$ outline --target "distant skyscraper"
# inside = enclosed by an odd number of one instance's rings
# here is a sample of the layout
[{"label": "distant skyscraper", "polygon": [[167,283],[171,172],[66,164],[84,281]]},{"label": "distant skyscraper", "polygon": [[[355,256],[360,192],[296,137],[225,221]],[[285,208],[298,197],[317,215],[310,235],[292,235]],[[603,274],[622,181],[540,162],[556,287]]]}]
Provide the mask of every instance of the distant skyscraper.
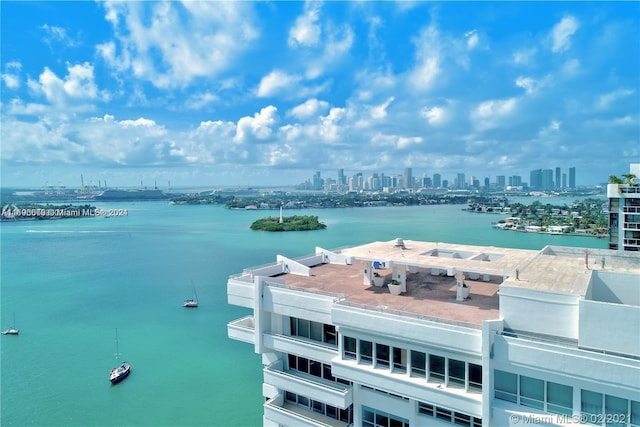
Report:
[{"label": "distant skyscraper", "polygon": [[496,185],[497,189],[502,189],[505,187],[506,183],[506,181],[505,176],[501,175],[496,177]]},{"label": "distant skyscraper", "polygon": [[534,170],[530,171],[530,180],[529,185],[531,189],[537,190],[541,190],[542,188],[542,170],[540,169],[536,169],[538,170]]},{"label": "distant skyscraper", "polygon": [[570,167],[569,170],[569,188],[574,189],[576,188],[576,174],[575,167]]},{"label": "distant skyscraper", "polygon": [[433,187],[436,188],[440,188],[442,185],[441,175],[437,173],[433,175]]},{"label": "distant skyscraper", "polygon": [[567,187],[567,175],[568,174],[564,173],[562,175],[562,188],[566,189]]},{"label": "distant skyscraper", "polygon": [[413,188],[413,182],[412,169],[413,168],[409,167],[405,169],[404,177],[405,179],[405,184],[406,188]]},{"label": "distant skyscraper", "polygon": [[338,183],[339,185],[343,185],[346,184],[346,180],[344,174],[344,169],[340,168],[339,170],[338,168]]},{"label": "distant skyscraper", "polygon": [[447,179],[443,179],[445,180],[442,180],[442,188],[448,188],[449,184],[448,180]]},{"label": "distant skyscraper", "polygon": [[556,167],[555,170],[555,183],[554,187],[558,190],[561,186],[561,169],[560,167]]},{"label": "distant skyscraper", "polygon": [[321,174],[318,170],[314,175],[313,178],[313,189],[316,190],[321,190],[323,187],[322,183]]},{"label": "distant skyscraper", "polygon": [[489,191],[490,189],[490,181],[489,177],[485,177],[484,182],[484,191]]},{"label": "distant skyscraper", "polygon": [[455,184],[455,188],[460,189],[464,189],[466,185],[465,178],[465,174],[463,173],[458,173],[457,176]]},{"label": "distant skyscraper", "polygon": [[546,170],[542,170],[542,174],[541,179],[542,177],[541,189],[545,191],[553,190],[554,188],[553,175],[553,170],[551,169],[544,169]]}]

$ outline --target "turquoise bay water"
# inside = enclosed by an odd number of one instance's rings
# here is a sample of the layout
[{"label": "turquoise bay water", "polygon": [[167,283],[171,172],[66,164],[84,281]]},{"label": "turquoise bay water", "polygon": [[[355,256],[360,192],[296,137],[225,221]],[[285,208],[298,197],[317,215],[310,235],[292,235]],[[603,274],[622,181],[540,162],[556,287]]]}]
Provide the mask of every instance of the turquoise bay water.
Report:
[{"label": "turquoise bay water", "polygon": [[[244,268],[274,261],[277,254],[295,257],[315,252],[315,246],[331,249],[376,240],[406,239],[538,249],[548,244],[606,249],[607,241],[585,237],[556,236],[499,231],[490,226],[502,216],[464,212],[461,205],[307,210],[298,213],[316,215],[328,226],[326,230],[295,233],[268,233],[251,231],[248,226],[258,218],[279,214],[274,211],[229,211],[220,206],[171,206],[163,202],[105,203],[97,207],[128,209],[128,217],[2,223],[0,243],[1,328],[11,326],[14,312],[20,336],[1,336],[1,426],[255,426],[262,425],[261,362],[250,345],[227,339],[226,323],[250,313],[246,309],[226,305],[226,279]],[[132,376],[113,387],[107,377],[115,362],[115,331],[117,327],[121,356],[132,364]],[[182,300],[192,296],[191,281],[197,286],[200,307],[194,310],[181,307]]]}]

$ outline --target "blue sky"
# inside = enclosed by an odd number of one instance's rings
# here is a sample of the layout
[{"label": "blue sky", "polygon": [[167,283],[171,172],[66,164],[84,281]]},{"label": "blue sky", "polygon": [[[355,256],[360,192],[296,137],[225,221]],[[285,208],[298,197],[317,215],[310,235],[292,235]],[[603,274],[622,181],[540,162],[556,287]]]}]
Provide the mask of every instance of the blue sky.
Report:
[{"label": "blue sky", "polygon": [[80,185],[80,173],[87,182],[107,181],[110,186],[163,185],[182,186],[279,185],[300,183],[319,170],[323,177],[336,177],[339,167],[347,174],[398,173],[411,166],[415,177],[437,173],[451,180],[457,172],[477,178],[520,175],[528,182],[530,170],[576,167],[577,185],[595,184],[629,171],[629,164],[640,160],[640,3],[636,2],[250,2],[1,2],[1,173],[3,186]]}]

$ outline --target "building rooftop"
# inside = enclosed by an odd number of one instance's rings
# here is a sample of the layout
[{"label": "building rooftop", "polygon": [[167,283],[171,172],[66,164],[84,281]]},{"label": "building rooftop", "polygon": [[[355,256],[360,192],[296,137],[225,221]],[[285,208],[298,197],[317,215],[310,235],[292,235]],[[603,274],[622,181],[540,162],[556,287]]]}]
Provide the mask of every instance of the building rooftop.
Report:
[{"label": "building rooftop", "polygon": [[[501,285],[585,297],[593,271],[602,271],[640,275],[640,255],[602,249],[589,249],[585,256],[585,249],[547,246],[542,251],[415,241],[396,239],[388,242],[374,242],[333,252],[351,258],[351,264],[319,264],[311,267],[310,276],[287,273],[277,276],[288,286],[315,292],[327,292],[343,296],[346,304],[366,307],[370,309],[429,317],[456,323],[460,322],[478,325],[487,320],[500,318],[498,292]],[[401,266],[406,272],[406,291],[400,295],[391,295],[387,286],[379,287],[365,284],[364,270],[367,265],[372,265],[375,272],[385,277],[385,285],[391,281],[392,267]],[[461,301],[456,300],[456,276],[460,271],[465,274],[464,282],[469,288],[469,298]]]}]

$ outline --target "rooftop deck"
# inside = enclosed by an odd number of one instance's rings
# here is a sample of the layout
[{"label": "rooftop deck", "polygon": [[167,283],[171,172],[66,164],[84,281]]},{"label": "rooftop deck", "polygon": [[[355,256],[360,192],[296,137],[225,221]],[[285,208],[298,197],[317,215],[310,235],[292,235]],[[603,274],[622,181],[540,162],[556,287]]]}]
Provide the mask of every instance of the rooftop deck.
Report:
[{"label": "rooftop deck", "polygon": [[470,288],[469,298],[463,301],[456,301],[456,278],[446,276],[434,276],[425,270],[407,274],[407,292],[397,296],[390,293],[386,285],[391,281],[391,269],[374,270],[386,277],[384,287],[368,286],[363,284],[363,261],[357,261],[352,265],[321,264],[312,268],[310,277],[291,274],[278,276],[285,280],[285,285],[312,291],[328,292],[343,295],[348,303],[367,306],[372,309],[382,309],[403,312],[461,322],[480,324],[484,320],[499,318],[498,284],[502,281],[502,277],[492,276],[489,282],[469,280],[464,281]]}]

